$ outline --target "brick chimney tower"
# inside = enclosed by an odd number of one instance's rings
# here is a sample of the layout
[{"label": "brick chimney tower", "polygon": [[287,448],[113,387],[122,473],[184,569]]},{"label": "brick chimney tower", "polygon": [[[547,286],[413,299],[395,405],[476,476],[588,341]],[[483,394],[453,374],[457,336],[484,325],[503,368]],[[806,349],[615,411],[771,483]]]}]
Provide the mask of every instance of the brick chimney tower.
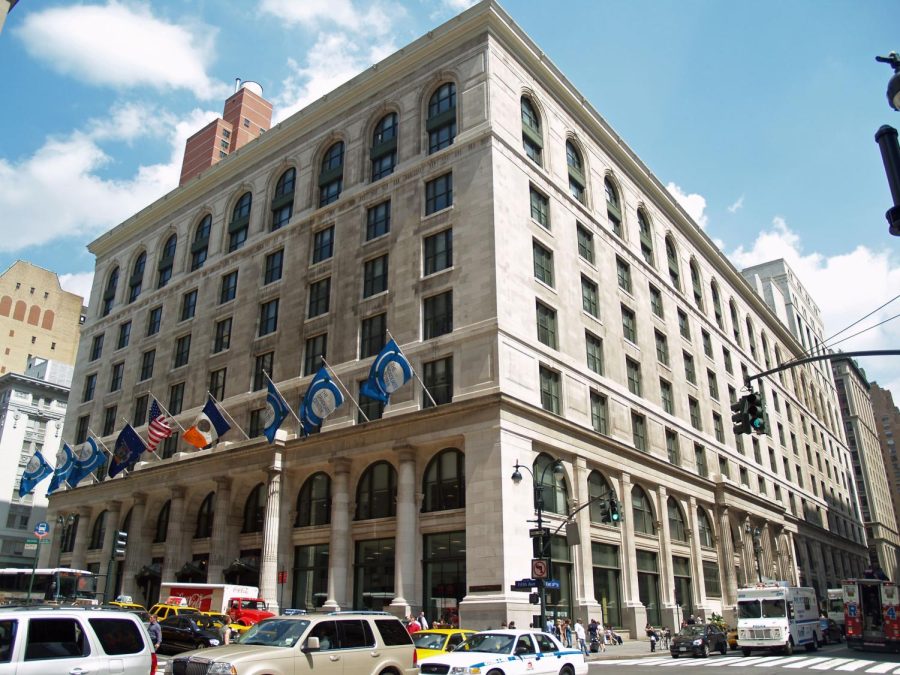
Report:
[{"label": "brick chimney tower", "polygon": [[234,151],[256,138],[271,126],[272,105],[262,97],[262,88],[257,82],[236,80],[234,94],[225,101],[223,117],[215,120],[187,139],[185,149],[179,185],[183,185]]}]

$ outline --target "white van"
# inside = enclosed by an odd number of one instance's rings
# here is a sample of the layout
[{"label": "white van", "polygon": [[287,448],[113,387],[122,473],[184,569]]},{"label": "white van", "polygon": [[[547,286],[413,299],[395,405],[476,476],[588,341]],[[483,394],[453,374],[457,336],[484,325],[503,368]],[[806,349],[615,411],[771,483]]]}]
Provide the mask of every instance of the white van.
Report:
[{"label": "white van", "polygon": [[794,648],[802,645],[809,651],[815,651],[823,641],[819,619],[817,598],[813,588],[788,587],[786,582],[769,582],[738,590],[738,646],[747,657],[755,650],[779,650],[792,655]]}]

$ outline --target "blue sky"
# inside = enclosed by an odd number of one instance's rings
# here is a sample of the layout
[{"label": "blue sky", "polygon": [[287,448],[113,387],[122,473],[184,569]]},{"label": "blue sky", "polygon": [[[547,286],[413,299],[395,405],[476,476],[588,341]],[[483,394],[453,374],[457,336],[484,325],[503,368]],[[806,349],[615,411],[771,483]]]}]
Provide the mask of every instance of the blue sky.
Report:
[{"label": "blue sky", "polygon": [[[506,0],[502,5],[639,156],[738,267],[784,256],[823,309],[827,337],[900,293],[900,238],[889,236],[884,215],[891,199],[874,134],[882,123],[900,127],[900,114],[889,109],[884,94],[891,70],[873,58],[899,48],[896,0],[759,0],[748,4],[715,0]],[[86,295],[94,266],[85,244],[177,185],[184,139],[219,114],[236,77],[260,81],[280,120],[472,4],[466,0],[258,0],[251,2],[197,0],[111,1],[22,0],[9,15],[0,38],[0,62],[6,79],[4,105],[0,107],[0,270],[20,258],[61,273],[65,288]],[[900,347],[900,318],[840,344],[846,350]],[[869,376],[900,394],[900,358],[862,359]],[[848,334],[900,314],[900,300],[881,310]]]}]

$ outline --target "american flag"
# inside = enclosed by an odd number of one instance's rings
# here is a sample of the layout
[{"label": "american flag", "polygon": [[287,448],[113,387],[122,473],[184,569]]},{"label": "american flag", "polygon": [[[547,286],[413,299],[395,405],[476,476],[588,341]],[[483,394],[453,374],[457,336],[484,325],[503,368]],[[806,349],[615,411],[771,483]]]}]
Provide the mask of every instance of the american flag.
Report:
[{"label": "american flag", "polygon": [[153,452],[161,441],[169,437],[173,432],[157,401],[153,399],[149,412],[148,438],[147,451]]}]

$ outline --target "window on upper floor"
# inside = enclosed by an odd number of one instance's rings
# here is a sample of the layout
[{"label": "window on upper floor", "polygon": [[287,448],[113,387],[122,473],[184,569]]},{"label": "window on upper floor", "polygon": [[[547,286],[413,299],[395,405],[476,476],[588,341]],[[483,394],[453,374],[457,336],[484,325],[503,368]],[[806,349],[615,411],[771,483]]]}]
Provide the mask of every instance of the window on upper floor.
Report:
[{"label": "window on upper floor", "polygon": [[236,293],[238,280],[238,270],[234,270],[222,276],[221,282],[219,303],[222,304],[231,301],[236,297]]},{"label": "window on upper floor", "polygon": [[330,294],[331,278],[327,277],[309,284],[308,318],[312,318],[327,313],[330,308]]},{"label": "window on upper floor", "polygon": [[556,311],[549,307],[538,301],[536,304],[536,314],[537,336],[539,341],[543,344],[554,349],[558,349],[557,338]]},{"label": "window on upper floor", "polygon": [[248,191],[243,194],[238,200],[233,208],[232,217],[228,227],[229,239],[228,252],[233,252],[241,248],[245,244],[248,237],[249,229],[250,216],[252,204],[252,194]]},{"label": "window on upper floor", "polygon": [[142,251],[137,258],[134,263],[129,281],[129,303],[135,301],[142,291],[143,279],[146,263],[146,252]]},{"label": "window on upper floor", "polygon": [[265,259],[263,284],[266,285],[272,283],[281,279],[283,271],[284,249],[280,249],[267,255]]},{"label": "window on upper floor", "polygon": [[623,234],[622,224],[623,220],[622,209],[618,192],[611,179],[608,177],[604,179],[604,185],[606,198],[608,219],[610,228],[616,236],[621,238]]},{"label": "window on upper floor", "polygon": [[384,235],[390,231],[391,209],[391,201],[387,200],[367,209],[366,240],[368,241]]},{"label": "window on upper floor", "polygon": [[624,305],[621,305],[621,309],[623,328],[623,337],[633,343],[637,344],[636,325],[636,317],[634,311]]},{"label": "window on upper floor", "polygon": [[452,267],[453,263],[452,238],[452,229],[449,228],[430,236],[424,238],[423,245],[423,275],[427,276]]},{"label": "window on upper floor", "polygon": [[681,287],[680,267],[678,257],[677,250],[670,234],[665,239],[665,244],[667,263],[671,282],[676,289],[680,291]]},{"label": "window on upper floor", "polygon": [[385,312],[363,319],[361,324],[360,337],[359,358],[362,359],[377,355],[386,343],[387,328]]},{"label": "window on upper floor", "polygon": [[101,316],[107,316],[111,311],[114,304],[119,276],[119,267],[115,266],[107,278],[107,282],[104,289],[102,303]]},{"label": "window on upper floor", "polygon": [[661,291],[650,283],[649,288],[651,310],[654,315],[660,318],[664,318],[664,310]]},{"label": "window on upper floor", "polygon": [[533,187],[530,187],[530,212],[531,218],[542,226],[549,230],[550,228],[550,220],[549,199],[543,194]]},{"label": "window on upper floor", "polygon": [[197,226],[191,246],[191,272],[201,268],[207,260],[211,229],[212,218],[210,214],[206,214]]},{"label": "window on upper floor", "polygon": [[453,204],[453,188],[452,173],[449,172],[426,182],[425,189],[426,200],[425,205],[425,214],[429,215],[449,207]]},{"label": "window on upper floor", "polygon": [[551,287],[554,285],[554,275],[553,256],[552,252],[539,243],[537,240],[533,240],[533,265],[535,278]]},{"label": "window on upper floor", "polygon": [[326,151],[323,157],[318,179],[319,191],[319,207],[333,203],[339,198],[342,191],[343,183],[344,153],[344,144],[342,140],[332,144]]},{"label": "window on upper floor", "polygon": [[317,231],[313,234],[312,259],[312,263],[315,264],[331,258],[334,251],[334,226],[331,226]]},{"label": "window on upper floor", "polygon": [[616,264],[618,284],[621,289],[629,293],[632,293],[632,288],[631,269],[629,264],[616,255]]},{"label": "window on upper floor", "polygon": [[392,112],[382,117],[376,125],[373,134],[370,152],[372,180],[373,182],[393,173],[397,160],[397,146],[398,118],[397,114]]},{"label": "window on upper floor", "polygon": [[258,336],[261,337],[273,333],[277,330],[279,302],[278,297],[260,304],[260,314]]},{"label": "window on upper floor", "polygon": [[428,135],[428,155],[450,146],[453,143],[457,132],[456,109],[456,91],[455,84],[450,81],[439,86],[429,99],[426,123],[426,128]]},{"label": "window on upper floor", "polygon": [[521,113],[523,146],[526,156],[536,164],[542,166],[542,153],[543,143],[541,125],[540,119],[531,100],[527,97],[523,96],[521,99]]},{"label": "window on upper floor", "polygon": [[539,369],[541,402],[542,407],[549,412],[556,414],[560,414],[561,406],[560,398],[561,392],[561,380],[559,372],[541,365]]},{"label": "window on upper floor", "polygon": [[158,265],[157,289],[160,289],[167,285],[172,276],[177,245],[177,235],[173,234],[168,237],[163,247]]},{"label": "window on upper floor", "polygon": [[132,323],[130,320],[124,322],[119,325],[118,339],[116,349],[122,349],[128,346],[130,340],[130,336]]},{"label": "window on upper floor", "polygon": [[586,200],[586,182],[582,157],[579,150],[571,140],[566,140],[566,151],[569,191],[571,196],[580,203],[584,204]]},{"label": "window on upper floor", "polygon": [[691,259],[689,266],[691,278],[693,296],[695,305],[700,311],[704,310],[703,296],[701,279],[698,265],[694,259]]},{"label": "window on upper floor", "polygon": [[628,387],[630,392],[638,396],[642,396],[642,380],[640,363],[626,356],[626,371]]},{"label": "window on upper floor", "polygon": [[581,277],[582,301],[582,309],[593,317],[599,317],[599,294],[597,284],[583,275]]},{"label": "window on upper floor", "polygon": [[603,346],[602,339],[585,330],[586,352],[586,360],[588,368],[595,373],[603,375]]},{"label": "window on upper floor", "polygon": [[579,256],[590,263],[594,264],[594,249],[593,234],[586,227],[579,223],[576,223],[578,250]]},{"label": "window on upper floor", "polygon": [[422,302],[423,339],[430,339],[453,332],[453,294],[451,290],[426,298]]},{"label": "window on upper floor", "polygon": [[184,294],[182,300],[182,304],[180,320],[183,321],[193,318],[195,316],[198,293],[197,289],[194,289]]},{"label": "window on upper floor", "polygon": [[654,265],[654,255],[652,233],[648,217],[644,209],[640,208],[637,212],[637,217],[638,221],[641,253],[646,263],[650,265]]},{"label": "window on upper floor", "polygon": [[386,254],[364,262],[363,277],[363,297],[367,298],[380,293],[387,291],[388,287],[388,255]]},{"label": "window on upper floor", "polygon": [[296,170],[292,167],[284,171],[279,178],[276,184],[271,206],[272,216],[271,230],[275,231],[288,224],[293,214],[294,195],[295,189]]}]

